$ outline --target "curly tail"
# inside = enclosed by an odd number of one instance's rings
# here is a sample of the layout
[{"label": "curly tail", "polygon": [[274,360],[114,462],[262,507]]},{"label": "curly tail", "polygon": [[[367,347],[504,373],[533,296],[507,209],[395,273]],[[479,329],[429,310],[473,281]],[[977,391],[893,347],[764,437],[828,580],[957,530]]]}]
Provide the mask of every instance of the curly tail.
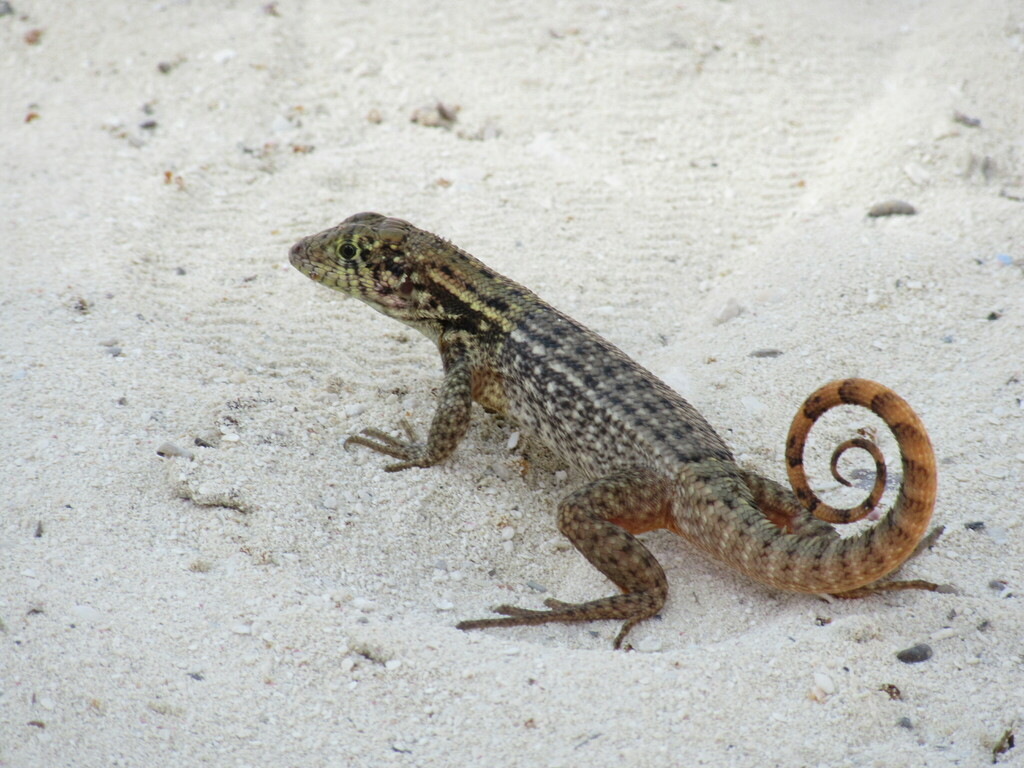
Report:
[{"label": "curly tail", "polygon": [[848,447],[860,447],[872,455],[876,468],[875,485],[863,503],[850,509],[836,509],[822,502],[809,487],[803,465],[803,452],[807,436],[815,421],[835,406],[849,404],[867,408],[883,420],[896,438],[902,460],[902,478],[898,498],[880,522],[859,536],[832,542],[833,556],[848,564],[843,583],[830,585],[830,591],[852,597],[880,589],[937,588],[928,582],[893,582],[889,585],[871,583],[893,571],[912,555],[927,529],[936,499],[937,476],[933,449],[923,423],[907,403],[893,391],[878,383],[863,379],[845,379],[828,382],[809,396],[793,420],[787,440],[786,457],[789,480],[797,499],[814,517],[832,523],[845,523],[861,519],[877,505],[885,486],[884,462],[876,444],[862,438],[846,441],[834,451],[831,464],[833,475],[845,483],[835,467],[839,457]]}]

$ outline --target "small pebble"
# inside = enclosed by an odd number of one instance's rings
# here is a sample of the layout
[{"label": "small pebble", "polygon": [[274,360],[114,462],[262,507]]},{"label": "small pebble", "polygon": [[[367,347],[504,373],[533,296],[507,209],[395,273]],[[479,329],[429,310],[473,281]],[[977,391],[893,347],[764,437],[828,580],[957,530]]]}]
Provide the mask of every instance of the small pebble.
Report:
[{"label": "small pebble", "polygon": [[923,662],[931,658],[933,654],[931,647],[926,644],[922,643],[900,651],[896,655],[897,659],[902,662],[907,664]]},{"label": "small pebble", "polygon": [[354,608],[364,613],[368,613],[373,612],[376,608],[375,603],[371,600],[361,597],[356,597],[352,599],[351,604]]},{"label": "small pebble", "polygon": [[824,693],[830,695],[836,692],[835,684],[830,676],[821,672],[815,672],[813,676],[815,685]]},{"label": "small pebble", "polygon": [[520,433],[517,431],[513,431],[509,436],[507,443],[507,449],[511,451],[515,449],[519,443],[520,437]]},{"label": "small pebble", "polygon": [[777,358],[783,354],[782,350],[771,348],[753,350],[748,356],[755,358]]},{"label": "small pebble", "polygon": [[643,638],[634,648],[639,652],[644,653],[649,653],[660,652],[662,649],[662,642],[659,638],[649,635]]},{"label": "small pebble", "polygon": [[218,64],[224,64],[237,56],[237,51],[230,49],[224,49],[212,55],[213,61]]},{"label": "small pebble", "polygon": [[359,403],[352,403],[344,406],[344,411],[347,417],[352,417],[358,416],[366,411],[366,405]]},{"label": "small pebble", "polygon": [[1000,264],[1008,266],[1013,264],[1013,258],[1007,254],[1001,253],[995,256],[996,259]]},{"label": "small pebble", "polygon": [[221,440],[221,434],[219,430],[215,429],[206,429],[197,434],[194,440],[195,444],[202,447],[215,448],[219,447]]},{"label": "small pebble", "polygon": [[930,181],[931,175],[923,166],[917,163],[908,163],[903,169],[909,180],[917,186],[923,186]]},{"label": "small pebble", "polygon": [[252,631],[252,625],[241,622],[236,622],[231,625],[230,629],[234,634],[243,635],[250,635]]},{"label": "small pebble", "polygon": [[969,127],[981,127],[981,120],[977,118],[969,116],[964,113],[959,111],[954,111],[953,120],[957,123]]},{"label": "small pebble", "polygon": [[490,470],[502,481],[508,481],[514,478],[515,474],[512,468],[501,462],[496,462],[490,466]]},{"label": "small pebble", "polygon": [[918,212],[912,205],[904,201],[898,200],[889,200],[872,205],[867,215],[873,218],[897,215],[914,215]]},{"label": "small pebble", "polygon": [[902,717],[897,721],[897,725],[902,728],[909,730],[913,729],[913,725],[911,720],[907,717]]},{"label": "small pebble", "polygon": [[411,117],[411,122],[428,127],[437,127],[449,129],[453,126],[457,119],[457,115],[460,110],[460,105],[448,105],[438,101],[433,105],[415,109]]},{"label": "small pebble", "polygon": [[76,604],[70,610],[71,615],[77,620],[93,622],[99,621],[103,618],[103,614],[98,610],[88,605]]},{"label": "small pebble", "polygon": [[193,456],[192,452],[179,447],[172,443],[168,442],[164,442],[157,448],[156,453],[163,458],[176,457],[183,457],[191,459]]},{"label": "small pebble", "polygon": [[985,525],[984,521],[973,521],[965,524],[965,528],[972,531],[980,531],[985,529]]},{"label": "small pebble", "polygon": [[735,298],[730,298],[721,309],[714,318],[714,325],[721,325],[737,317],[744,312],[744,308],[737,302]]},{"label": "small pebble", "polygon": [[535,581],[529,580],[524,583],[527,587],[539,593],[546,593],[547,591],[546,587]]}]

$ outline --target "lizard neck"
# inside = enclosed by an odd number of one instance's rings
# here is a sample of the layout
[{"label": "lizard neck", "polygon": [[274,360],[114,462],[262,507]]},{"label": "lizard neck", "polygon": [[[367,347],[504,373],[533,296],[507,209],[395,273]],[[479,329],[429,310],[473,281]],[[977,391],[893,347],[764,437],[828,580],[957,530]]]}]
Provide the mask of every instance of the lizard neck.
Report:
[{"label": "lizard neck", "polygon": [[399,319],[436,341],[442,336],[456,332],[465,335],[484,337],[511,333],[524,315],[535,308],[547,306],[539,297],[521,285],[499,274],[466,252],[444,243],[444,249],[437,248],[437,258],[421,258],[409,278],[413,285],[413,298],[420,311]]}]

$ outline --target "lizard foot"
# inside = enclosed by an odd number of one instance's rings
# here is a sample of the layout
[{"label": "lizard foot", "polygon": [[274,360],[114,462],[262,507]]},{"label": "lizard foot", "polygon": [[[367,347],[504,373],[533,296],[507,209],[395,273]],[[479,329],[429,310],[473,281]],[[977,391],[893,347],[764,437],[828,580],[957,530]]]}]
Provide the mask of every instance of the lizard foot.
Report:
[{"label": "lizard foot", "polygon": [[503,614],[503,618],[492,618],[462,621],[456,625],[456,629],[467,630],[494,627],[504,627],[534,625],[556,622],[569,623],[609,619],[626,619],[614,641],[614,648],[619,650],[625,637],[636,624],[655,614],[664,601],[663,595],[660,600],[651,595],[640,593],[630,593],[584,603],[568,603],[551,598],[544,601],[549,610],[533,610],[510,605],[499,605],[493,609],[495,613]]},{"label": "lizard foot", "polygon": [[425,445],[417,441],[414,430],[410,423],[403,419],[400,423],[409,440],[398,439],[381,430],[369,427],[362,430],[359,434],[350,436],[345,440],[343,447],[347,449],[350,444],[361,445],[375,451],[401,460],[400,462],[387,465],[383,469],[388,472],[398,471],[415,466],[421,466],[427,450]]},{"label": "lizard foot", "polygon": [[831,597],[846,599],[855,599],[865,597],[879,592],[915,589],[945,593],[956,592],[955,588],[947,584],[942,585],[922,580],[905,580],[901,581],[892,581],[870,584],[859,588],[838,593],[832,593]]}]

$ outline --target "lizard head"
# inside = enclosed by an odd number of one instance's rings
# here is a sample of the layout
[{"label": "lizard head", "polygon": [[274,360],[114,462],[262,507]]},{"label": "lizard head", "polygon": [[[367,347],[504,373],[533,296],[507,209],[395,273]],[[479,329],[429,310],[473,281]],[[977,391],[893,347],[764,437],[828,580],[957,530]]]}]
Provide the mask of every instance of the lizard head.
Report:
[{"label": "lizard head", "polygon": [[481,333],[493,326],[495,303],[511,291],[526,293],[523,289],[501,277],[474,258],[441,238],[401,220],[374,213],[359,213],[348,218],[335,227],[304,238],[291,247],[289,257],[292,265],[308,277],[328,287],[361,300],[378,311],[413,327],[436,340],[446,330],[459,328]]},{"label": "lizard head", "polygon": [[424,294],[424,271],[416,255],[419,251],[411,242],[420,231],[404,221],[372,213],[359,213],[348,218],[335,227],[304,238],[291,247],[289,257],[292,265],[308,277],[330,288],[359,299],[381,312],[427,332],[423,325],[440,320],[436,306],[432,306]]}]

